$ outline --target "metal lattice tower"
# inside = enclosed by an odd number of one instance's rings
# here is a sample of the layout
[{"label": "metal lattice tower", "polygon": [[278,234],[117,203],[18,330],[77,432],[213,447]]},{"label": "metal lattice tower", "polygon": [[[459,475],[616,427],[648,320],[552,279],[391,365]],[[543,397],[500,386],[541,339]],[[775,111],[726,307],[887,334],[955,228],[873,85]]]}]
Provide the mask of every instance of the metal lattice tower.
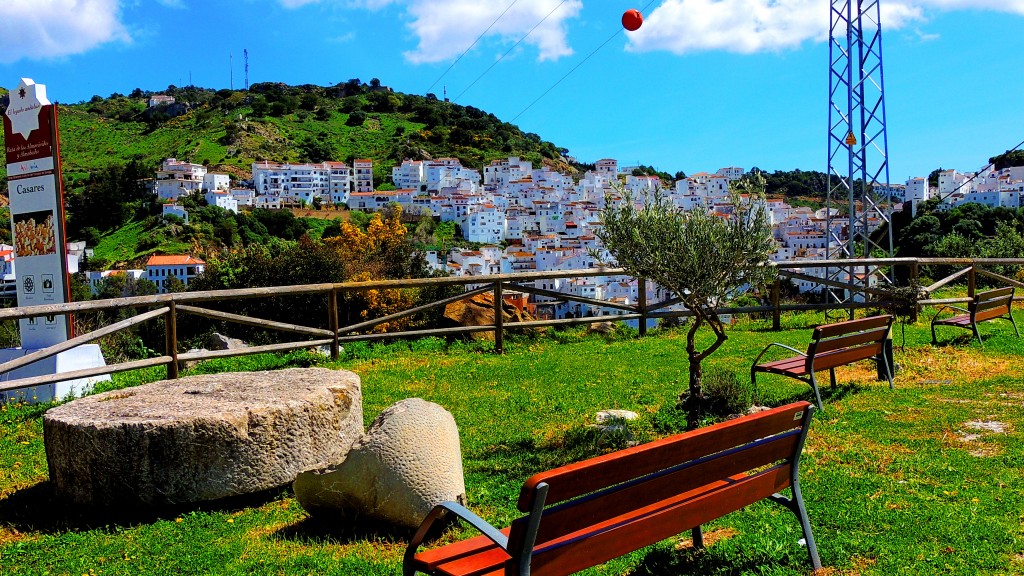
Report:
[{"label": "metal lattice tower", "polygon": [[[890,194],[883,187],[889,184],[889,173],[880,13],[880,0],[831,0],[830,35],[829,111],[827,224],[825,245],[828,258],[850,258],[893,255],[893,242],[890,221],[892,204]],[[880,274],[878,268],[864,265],[829,271],[831,301],[847,302],[862,298],[855,289],[837,288],[836,283],[865,287]]]}]

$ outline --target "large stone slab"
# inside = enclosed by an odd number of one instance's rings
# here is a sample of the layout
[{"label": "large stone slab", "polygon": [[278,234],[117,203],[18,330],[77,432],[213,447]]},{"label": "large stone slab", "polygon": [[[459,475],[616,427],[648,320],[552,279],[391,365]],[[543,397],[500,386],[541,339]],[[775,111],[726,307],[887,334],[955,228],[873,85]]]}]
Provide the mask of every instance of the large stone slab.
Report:
[{"label": "large stone slab", "polygon": [[211,500],[270,489],[291,483],[300,472],[341,461],[362,433],[362,402],[360,380],[355,373],[318,368],[264,372],[203,375],[159,382],[83,398],[52,409],[44,415],[44,439],[50,478],[57,494],[74,502],[99,505],[128,503],[171,504]]},{"label": "large stone slab", "polygon": [[310,514],[324,516],[334,515],[351,521],[366,517],[404,527],[417,528],[435,504],[445,501],[466,502],[458,428],[451,414],[438,405],[418,398],[410,398],[394,404],[377,417],[364,437],[355,444],[344,461],[332,467],[301,473],[293,485],[296,498]]}]

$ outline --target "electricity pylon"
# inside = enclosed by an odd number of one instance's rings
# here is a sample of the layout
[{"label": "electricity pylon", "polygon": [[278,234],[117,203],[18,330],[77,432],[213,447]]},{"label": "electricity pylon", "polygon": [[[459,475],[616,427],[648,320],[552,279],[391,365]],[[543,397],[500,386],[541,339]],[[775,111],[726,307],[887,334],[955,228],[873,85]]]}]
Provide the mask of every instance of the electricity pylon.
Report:
[{"label": "electricity pylon", "polygon": [[[893,254],[890,188],[880,13],[880,0],[832,0],[830,11],[829,132],[828,139],[828,185],[825,245],[827,257],[847,259],[883,255],[890,258]],[[827,291],[832,302],[851,302],[867,296],[862,290],[881,275],[878,266],[858,265],[829,270]],[[850,285],[846,289],[835,284]]]}]

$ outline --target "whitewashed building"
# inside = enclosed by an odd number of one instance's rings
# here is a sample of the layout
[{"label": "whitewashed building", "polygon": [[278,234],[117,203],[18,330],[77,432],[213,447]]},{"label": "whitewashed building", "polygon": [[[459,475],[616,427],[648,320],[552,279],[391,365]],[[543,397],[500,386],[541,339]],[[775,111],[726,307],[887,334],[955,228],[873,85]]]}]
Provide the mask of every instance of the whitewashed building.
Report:
[{"label": "whitewashed building", "polygon": [[167,293],[171,277],[181,280],[186,286],[205,270],[205,261],[188,255],[152,255],[146,263],[145,277],[157,285],[159,293]]}]

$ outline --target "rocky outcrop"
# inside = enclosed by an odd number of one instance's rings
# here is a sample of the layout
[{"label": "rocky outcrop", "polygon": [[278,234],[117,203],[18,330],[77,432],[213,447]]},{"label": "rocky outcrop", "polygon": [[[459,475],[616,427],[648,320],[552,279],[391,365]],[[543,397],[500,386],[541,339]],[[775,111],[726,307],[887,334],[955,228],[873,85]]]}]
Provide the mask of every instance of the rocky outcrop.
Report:
[{"label": "rocky outcrop", "polygon": [[212,332],[208,338],[207,346],[209,350],[232,350],[248,348],[249,346],[247,343],[239,339],[226,336],[216,332]]},{"label": "rocky outcrop", "polygon": [[[494,297],[492,293],[484,293],[449,304],[445,308],[444,317],[448,322],[448,326],[479,326],[494,325],[495,318],[494,311]],[[504,301],[502,305],[503,321],[507,323],[532,321],[535,319],[527,313]],[[475,332],[470,335],[475,339],[488,340],[494,340],[494,335],[492,331],[485,332]]]},{"label": "rocky outcrop", "polygon": [[328,468],[300,474],[293,485],[296,497],[302,506],[312,514],[323,516],[334,514],[343,518],[368,517],[395,525],[416,528],[435,504],[445,501],[465,502],[465,489],[458,430],[452,415],[438,405],[413,397],[394,404],[379,415],[363,438],[356,443],[344,461]]},{"label": "rocky outcrop", "polygon": [[199,375],[90,396],[52,409],[44,415],[44,439],[50,479],[58,495],[75,502],[98,505],[123,504],[173,504],[209,500],[266,490],[291,483],[300,472],[342,460],[362,432],[362,397],[359,377],[351,372],[312,368],[264,372]]}]

